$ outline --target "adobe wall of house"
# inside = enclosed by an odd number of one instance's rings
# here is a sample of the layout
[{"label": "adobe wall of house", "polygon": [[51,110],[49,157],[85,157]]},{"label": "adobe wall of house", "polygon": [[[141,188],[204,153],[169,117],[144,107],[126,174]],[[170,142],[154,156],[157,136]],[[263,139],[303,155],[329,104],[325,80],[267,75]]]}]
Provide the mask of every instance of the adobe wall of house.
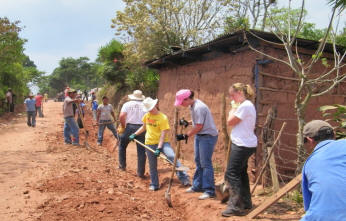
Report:
[{"label": "adobe wall of house", "polygon": [[[167,67],[160,70],[160,81],[158,95],[161,110],[168,115],[172,129],[173,128],[174,114],[174,104],[175,94],[179,89],[186,88],[195,91],[195,97],[200,99],[208,105],[214,117],[217,127],[221,132],[221,93],[227,94],[229,86],[234,83],[239,82],[250,84],[254,87],[254,66],[257,60],[264,57],[250,50],[245,50],[235,54],[226,54],[219,52],[213,52],[203,55],[203,61],[194,62],[186,65],[179,65]],[[283,121],[286,121],[288,124],[280,142],[280,146],[275,153],[276,160],[280,174],[293,176],[295,155],[295,146],[296,140],[295,135],[297,130],[294,107],[295,92],[297,88],[297,81],[281,79],[261,75],[264,73],[289,77],[294,77],[291,71],[283,64],[275,62],[273,63],[259,67],[260,77],[260,82],[259,86],[260,94],[259,106],[257,108],[258,117],[257,132],[261,144],[260,132],[269,107],[276,104],[278,108],[278,119],[275,123],[275,131],[279,130]],[[340,103],[346,103],[345,96],[339,96],[336,94],[346,94],[346,86],[344,82],[333,94],[324,96],[317,98],[313,98],[307,112],[307,120],[321,118],[321,114],[317,111],[317,107],[327,104]],[[216,149],[213,157],[214,167],[223,167],[224,163],[224,147],[222,133],[220,133]],[[249,163],[250,171],[258,172],[262,159],[262,149],[258,148],[256,156]],[[183,158],[193,161],[193,140],[189,140],[189,145],[183,145]],[[278,49],[266,48],[265,50],[274,55],[284,56],[284,51]],[[188,109],[181,108],[180,115],[190,120],[190,114]],[[325,69],[322,65],[313,70],[317,73]],[[226,116],[230,108],[228,98]]]}]

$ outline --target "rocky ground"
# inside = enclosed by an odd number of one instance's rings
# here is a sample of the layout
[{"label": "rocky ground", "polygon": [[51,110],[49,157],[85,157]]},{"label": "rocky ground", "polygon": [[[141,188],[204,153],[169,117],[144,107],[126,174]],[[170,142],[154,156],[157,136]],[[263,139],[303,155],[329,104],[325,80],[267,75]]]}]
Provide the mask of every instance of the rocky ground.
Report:
[{"label": "rocky ground", "polygon": [[[87,129],[90,134],[88,142],[93,148],[89,149],[63,144],[62,130],[63,122],[61,111],[62,103],[50,101],[44,105],[45,117],[37,119],[37,128],[26,127],[24,113],[7,114],[0,118],[0,196],[0,220],[160,220],[248,220],[244,217],[233,217],[226,219],[219,214],[226,207],[215,199],[201,201],[197,199],[199,194],[184,194],[185,188],[181,186],[176,178],[173,183],[172,196],[173,209],[167,206],[164,196],[168,183],[168,178],[170,174],[170,166],[162,162],[159,163],[159,171],[161,187],[159,191],[154,192],[148,191],[149,181],[149,174],[143,179],[136,177],[136,151],[134,143],[129,144],[127,152],[128,165],[126,171],[117,170],[117,151],[115,147],[115,141],[110,132],[106,130],[103,147],[96,146],[96,134],[97,128],[93,124],[91,117],[87,114],[86,121]],[[290,201],[283,199],[259,216],[259,220],[299,220],[303,212],[301,208]],[[255,207],[264,201],[267,197],[256,195],[253,199]],[[193,162],[187,160],[182,163],[190,168],[189,174],[192,178],[194,166]],[[81,130],[81,143],[84,143],[84,131]],[[223,172],[218,172],[215,177],[220,180]]]}]

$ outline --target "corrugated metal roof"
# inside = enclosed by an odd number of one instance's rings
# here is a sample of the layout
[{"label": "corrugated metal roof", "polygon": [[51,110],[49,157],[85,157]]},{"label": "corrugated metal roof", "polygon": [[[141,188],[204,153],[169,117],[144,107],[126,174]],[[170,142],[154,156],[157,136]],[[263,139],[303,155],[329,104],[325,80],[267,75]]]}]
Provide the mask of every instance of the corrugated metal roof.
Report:
[{"label": "corrugated metal roof", "polygon": [[[147,61],[144,64],[149,67],[156,68],[160,68],[164,65],[170,62],[173,62],[177,64],[183,64],[188,63],[193,61],[195,59],[187,59],[190,57],[197,56],[210,51],[216,48],[219,50],[226,47],[231,46],[242,46],[247,45],[244,39],[245,33],[248,39],[252,38],[253,40],[257,36],[265,40],[277,43],[282,43],[273,33],[255,30],[251,30],[247,31],[241,30],[236,32],[224,34],[213,40],[204,44],[196,46],[190,48],[185,50],[181,50],[168,54],[164,55],[159,58]],[[317,41],[299,38],[297,38],[298,46],[302,48],[312,49],[313,50],[318,48],[319,42]],[[324,52],[333,53],[333,48],[332,44],[326,44]],[[336,47],[343,52],[344,48],[340,46]]]}]

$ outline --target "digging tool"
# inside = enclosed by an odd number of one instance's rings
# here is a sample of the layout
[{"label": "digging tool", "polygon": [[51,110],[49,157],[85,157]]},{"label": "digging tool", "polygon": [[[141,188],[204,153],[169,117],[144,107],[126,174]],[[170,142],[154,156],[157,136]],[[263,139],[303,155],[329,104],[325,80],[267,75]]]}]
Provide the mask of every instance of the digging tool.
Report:
[{"label": "digging tool", "polygon": [[[156,152],[153,149],[146,145],[136,139],[134,139],[135,142],[139,144],[146,149],[154,153]],[[167,158],[164,154],[160,154],[158,157],[164,160],[170,164],[170,165],[174,165],[174,162],[173,162]],[[187,171],[190,169],[184,166],[181,166],[177,168],[174,168],[178,171]]]},{"label": "digging tool", "polygon": [[[165,193],[165,198],[167,203],[169,207],[174,207],[172,206],[171,197],[171,193],[170,193],[173,181],[174,175],[176,171],[176,166],[178,158],[179,158],[181,145],[181,141],[178,141],[177,146],[176,152],[173,164],[171,176],[169,182],[168,187]],[[181,122],[185,122],[184,120],[180,122],[180,130],[180,134],[182,134],[184,125],[185,127],[187,126],[182,123]]]},{"label": "digging tool", "polygon": [[[225,203],[228,200],[229,196],[229,192],[227,184],[225,180],[220,184],[217,184],[215,187],[215,191],[217,199],[220,199],[221,203]],[[225,168],[226,171],[227,169],[230,157],[231,147],[231,138],[229,138],[227,153]]]},{"label": "digging tool", "polygon": [[89,132],[86,128],[86,127],[83,114],[82,113],[81,107],[80,106],[78,102],[77,105],[78,113],[82,122],[84,130],[85,130],[85,137],[84,146],[88,149],[94,149],[92,150],[97,151],[89,145],[87,141],[88,140]]}]

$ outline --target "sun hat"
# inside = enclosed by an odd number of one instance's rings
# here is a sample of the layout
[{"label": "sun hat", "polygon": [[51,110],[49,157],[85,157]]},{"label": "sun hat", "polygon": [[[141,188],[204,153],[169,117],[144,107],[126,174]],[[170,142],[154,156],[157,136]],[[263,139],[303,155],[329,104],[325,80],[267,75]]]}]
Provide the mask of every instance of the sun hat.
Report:
[{"label": "sun hat", "polygon": [[176,94],[175,104],[173,105],[177,106],[181,105],[184,99],[188,98],[191,94],[191,91],[187,89],[183,89],[179,90]]},{"label": "sun hat", "polygon": [[67,93],[70,93],[77,92],[75,89],[69,88],[67,89]]},{"label": "sun hat", "polygon": [[133,94],[128,95],[128,98],[131,100],[144,100],[145,98],[145,97],[142,92],[141,90],[135,90],[133,93]]},{"label": "sun hat", "polygon": [[321,120],[312,120],[305,125],[303,129],[303,135],[304,137],[308,137],[312,138],[318,136],[318,133],[321,129],[330,128],[332,129],[332,127],[328,122]]},{"label": "sun hat", "polygon": [[148,97],[144,99],[143,104],[143,110],[146,112],[148,112],[152,110],[156,105],[158,101],[158,99],[155,99],[155,100],[149,97]]}]

